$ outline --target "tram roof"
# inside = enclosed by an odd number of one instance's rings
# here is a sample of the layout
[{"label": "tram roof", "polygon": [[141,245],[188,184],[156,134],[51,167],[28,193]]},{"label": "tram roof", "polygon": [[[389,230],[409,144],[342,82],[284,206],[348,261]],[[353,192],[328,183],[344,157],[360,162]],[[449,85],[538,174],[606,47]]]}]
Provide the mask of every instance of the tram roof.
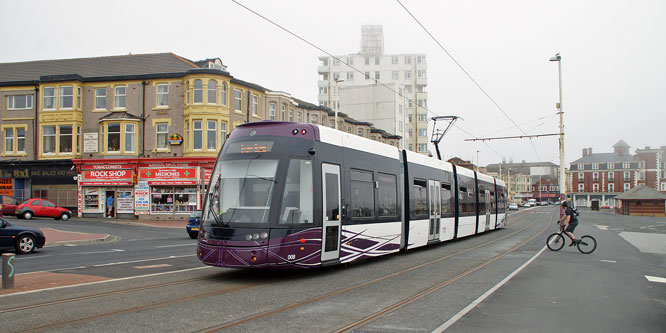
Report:
[{"label": "tram roof", "polygon": [[400,150],[396,147],[345,132],[324,126],[315,125],[318,129],[320,142],[327,143],[347,148],[396,159],[400,159]]}]

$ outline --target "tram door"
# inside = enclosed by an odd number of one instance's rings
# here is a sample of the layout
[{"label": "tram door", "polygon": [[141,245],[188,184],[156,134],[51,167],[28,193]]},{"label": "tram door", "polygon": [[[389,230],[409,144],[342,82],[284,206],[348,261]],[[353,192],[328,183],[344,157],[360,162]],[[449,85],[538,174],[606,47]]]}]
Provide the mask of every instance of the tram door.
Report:
[{"label": "tram door", "polygon": [[489,190],[485,190],[484,196],[485,204],[485,217],[486,215],[485,224],[485,231],[486,231],[490,230],[491,210],[492,207],[491,202],[491,195]]},{"label": "tram door", "polygon": [[441,200],[440,183],[439,181],[429,180],[428,183],[430,207],[429,212],[429,219],[430,223],[429,228],[429,241],[434,240],[438,240],[440,236],[441,212]]},{"label": "tram door", "polygon": [[340,166],[323,163],[322,168],[323,218],[322,245],[321,262],[339,258],[341,229],[341,202],[340,179]]}]

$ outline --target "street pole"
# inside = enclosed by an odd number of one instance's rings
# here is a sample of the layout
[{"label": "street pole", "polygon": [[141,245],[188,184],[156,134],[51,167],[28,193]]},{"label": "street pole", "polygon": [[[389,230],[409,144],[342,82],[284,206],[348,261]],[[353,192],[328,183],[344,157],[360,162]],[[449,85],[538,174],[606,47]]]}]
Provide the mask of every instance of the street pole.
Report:
[{"label": "street pole", "polygon": [[559,98],[559,102],[556,106],[559,111],[559,115],[560,121],[559,120],[560,133],[559,146],[560,158],[559,181],[559,186],[560,200],[566,200],[565,173],[565,162],[564,139],[563,109],[562,98],[562,85],[561,62],[561,57],[558,52],[554,57],[550,58],[550,61],[556,61],[558,64]]},{"label": "street pole", "polygon": [[337,103],[335,103],[335,108],[334,106],[335,114],[335,128],[337,131],[338,127],[338,121],[339,101],[339,92],[338,83],[341,82],[345,81],[339,78],[334,78],[335,82],[336,92],[336,97]]}]

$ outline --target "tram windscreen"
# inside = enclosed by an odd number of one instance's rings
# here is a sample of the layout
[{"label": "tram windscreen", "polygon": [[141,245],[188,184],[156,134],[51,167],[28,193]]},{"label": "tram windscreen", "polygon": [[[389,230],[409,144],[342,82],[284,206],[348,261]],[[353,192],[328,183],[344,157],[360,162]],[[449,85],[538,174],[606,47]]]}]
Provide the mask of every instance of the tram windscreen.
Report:
[{"label": "tram windscreen", "polygon": [[219,174],[215,175],[208,198],[208,202],[206,214],[206,221],[216,221],[223,224],[248,223],[268,223],[268,218],[273,190],[276,183],[275,177],[279,160],[257,159],[220,161]]}]

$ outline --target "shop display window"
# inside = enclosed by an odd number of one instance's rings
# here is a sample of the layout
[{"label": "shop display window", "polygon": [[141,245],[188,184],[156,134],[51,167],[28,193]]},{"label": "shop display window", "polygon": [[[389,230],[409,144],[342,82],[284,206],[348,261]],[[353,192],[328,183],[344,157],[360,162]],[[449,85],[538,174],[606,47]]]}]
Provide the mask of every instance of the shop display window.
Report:
[{"label": "shop display window", "polygon": [[100,205],[100,193],[99,188],[84,188],[84,211],[92,212],[96,212],[101,210]]},{"label": "shop display window", "polygon": [[162,186],[153,186],[151,192],[151,213],[189,213],[197,209],[197,192],[196,187],[184,187]]}]

